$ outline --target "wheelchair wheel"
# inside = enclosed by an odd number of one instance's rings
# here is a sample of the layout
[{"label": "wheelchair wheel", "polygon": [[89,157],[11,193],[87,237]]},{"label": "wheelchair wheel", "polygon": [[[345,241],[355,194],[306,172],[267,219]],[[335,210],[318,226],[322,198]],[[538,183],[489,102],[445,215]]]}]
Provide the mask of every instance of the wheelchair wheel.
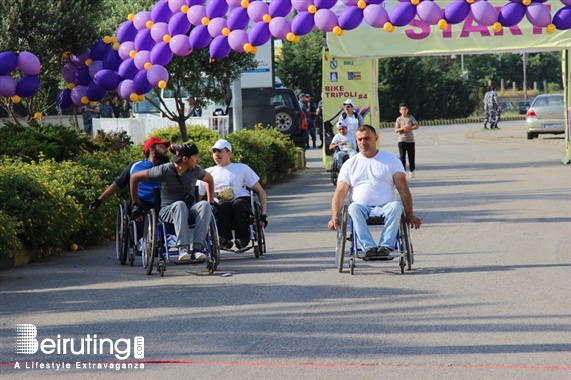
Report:
[{"label": "wheelchair wheel", "polygon": [[337,182],[338,175],[339,169],[337,160],[333,158],[332,166],[331,171],[331,181],[334,186],[336,186]]},{"label": "wheelchair wheel", "polygon": [[[403,212],[400,224],[400,233],[402,238],[403,244],[403,248],[405,252],[406,261],[407,265],[407,270],[411,270],[414,262],[413,249],[411,237],[411,232],[410,227],[407,225],[405,216]],[[402,266],[401,272],[404,272],[404,262]]]},{"label": "wheelchair wheel", "polygon": [[214,218],[211,218],[209,230],[210,241],[211,255],[211,262],[209,259],[208,268],[210,274],[217,270],[218,265],[220,261],[220,249],[219,240],[216,223]]},{"label": "wheelchair wheel", "polygon": [[129,232],[130,240],[129,238],[128,259],[131,267],[134,266],[135,256],[135,252],[139,251],[138,250],[138,243],[139,237],[137,234],[137,230],[136,221],[132,219],[129,223]]},{"label": "wheelchair wheel", "polygon": [[353,257],[351,257],[349,261],[350,274],[353,275],[354,275],[355,263],[355,258]]},{"label": "wheelchair wheel", "polygon": [[342,273],[344,261],[344,257],[345,249],[347,238],[347,220],[348,216],[347,205],[344,205],[342,209],[341,216],[341,224],[337,231],[336,254],[336,265],[337,263],[339,273]]},{"label": "wheelchair wheel", "polygon": [[144,223],[143,237],[144,241],[144,245],[142,257],[143,266],[149,276],[152,272],[153,268],[153,263],[156,252],[157,239],[156,238],[156,230],[157,220],[155,212],[152,208],[145,218]]},{"label": "wheelchair wheel", "polygon": [[254,227],[255,235],[254,250],[255,258],[259,258],[261,256],[265,253],[265,237],[263,223],[261,219],[261,206],[257,201],[254,205]]},{"label": "wheelchair wheel", "polygon": [[126,201],[122,201],[119,207],[117,215],[116,226],[116,251],[117,259],[120,261],[121,265],[125,265],[126,261],[129,244],[129,224],[128,209],[128,205]]}]

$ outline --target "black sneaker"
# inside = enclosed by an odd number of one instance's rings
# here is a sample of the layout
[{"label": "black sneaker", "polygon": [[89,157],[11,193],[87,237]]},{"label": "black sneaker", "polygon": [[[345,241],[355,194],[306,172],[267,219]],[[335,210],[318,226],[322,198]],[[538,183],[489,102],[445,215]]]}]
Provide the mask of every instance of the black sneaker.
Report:
[{"label": "black sneaker", "polygon": [[381,260],[392,260],[396,257],[392,256],[393,252],[395,252],[387,247],[381,246],[382,247],[378,247],[377,252],[376,250],[377,255],[376,257]]},{"label": "black sneaker", "polygon": [[377,249],[374,247],[373,247],[365,250],[365,257],[368,258],[377,256]]},{"label": "black sneaker", "polygon": [[235,244],[238,249],[242,249],[247,247],[249,245],[249,241],[244,241],[240,239],[235,239]]},{"label": "black sneaker", "polygon": [[233,245],[233,244],[232,240],[226,240],[225,238],[221,237],[219,237],[219,239],[220,247],[223,249],[228,250],[232,249]]}]

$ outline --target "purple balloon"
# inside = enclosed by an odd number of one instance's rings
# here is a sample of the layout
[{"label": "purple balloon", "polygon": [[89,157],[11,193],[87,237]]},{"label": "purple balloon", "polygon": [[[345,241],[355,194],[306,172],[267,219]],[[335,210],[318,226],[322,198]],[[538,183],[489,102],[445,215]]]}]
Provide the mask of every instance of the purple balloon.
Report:
[{"label": "purple balloon", "polygon": [[416,15],[416,8],[412,3],[407,2],[405,3],[400,3],[395,6],[391,12],[390,17],[391,22],[394,26],[401,27],[409,24],[413,20]]},{"label": "purple balloon", "polygon": [[134,59],[129,58],[121,63],[118,70],[118,74],[121,78],[126,79],[133,79],[135,76],[139,71],[139,70],[135,64]]},{"label": "purple balloon", "polygon": [[331,32],[335,26],[338,26],[338,21],[337,17],[333,11],[329,9],[319,9],[314,16],[314,21],[316,26],[321,30],[327,32]]},{"label": "purple balloon", "polygon": [[205,1],[203,0],[185,0],[185,3],[189,8],[195,5],[201,5],[205,3]]},{"label": "purple balloon", "polygon": [[509,27],[515,25],[521,21],[525,15],[526,8],[523,4],[519,3],[508,3],[499,10],[498,16],[498,20],[503,27]]},{"label": "purple balloon", "polygon": [[112,91],[116,89],[121,79],[117,72],[112,71],[110,70],[104,69],[97,72],[93,78],[93,80],[98,86],[106,91]]},{"label": "purple balloon", "polygon": [[199,50],[205,48],[211,42],[211,37],[206,26],[200,25],[194,28],[191,32],[189,37],[189,41],[190,45],[193,50]]},{"label": "purple balloon", "polygon": [[64,80],[68,83],[75,83],[75,74],[78,68],[79,67],[75,65],[69,61],[67,61],[64,65],[61,73]]},{"label": "purple balloon", "polygon": [[206,7],[206,11],[207,15],[210,19],[213,19],[219,17],[224,17],[226,14],[228,10],[228,4],[223,0],[211,0],[207,3]]},{"label": "purple balloon", "polygon": [[[248,34],[243,30],[234,30],[229,34],[228,39],[228,43],[232,50],[243,53],[244,51],[245,53],[244,46],[247,42],[248,44]],[[271,29],[271,22],[270,24],[270,31]]]},{"label": "purple balloon", "polygon": [[293,1],[292,2],[293,8],[300,12],[307,11],[308,7],[311,5],[313,5],[313,0],[295,0]]},{"label": "purple balloon", "polygon": [[105,43],[103,40],[99,40],[92,45],[90,51],[90,58],[95,61],[96,60],[102,60],[110,48],[112,48],[111,45]]},{"label": "purple balloon", "polygon": [[526,9],[527,18],[531,24],[541,27],[547,27],[551,22],[551,14],[548,8],[544,4],[538,3],[531,3]]},{"label": "purple balloon", "polygon": [[[270,21],[269,26],[269,31],[273,37],[283,40],[287,38],[287,34],[291,32],[291,23],[287,18],[283,17],[275,17]],[[336,21],[335,15],[333,15],[335,18]]]},{"label": "purple balloon", "polygon": [[145,64],[150,62],[150,51],[143,50],[138,52],[137,53],[134,58],[134,62],[136,67],[140,70],[145,70]]},{"label": "purple balloon", "polygon": [[158,43],[163,42],[163,40],[164,36],[169,35],[168,26],[168,24],[164,22],[157,22],[159,23],[155,23],[151,29],[151,35],[154,41]]},{"label": "purple balloon", "polygon": [[146,23],[151,20],[151,16],[150,12],[146,11],[141,11],[135,15],[133,22],[134,27],[139,31],[146,29]]},{"label": "purple balloon", "polygon": [[151,12],[151,20],[155,23],[164,22],[168,22],[171,17],[173,12],[171,10],[169,6],[169,2],[162,0],[160,0],[152,7]]},{"label": "purple balloon", "polygon": [[[332,8],[336,5],[337,1],[338,0],[314,0],[314,4],[317,8],[318,9],[328,9]],[[366,4],[372,4],[372,1],[370,0],[366,2],[368,3]]]},{"label": "purple balloon", "polygon": [[216,37],[221,35],[222,34],[222,30],[227,27],[227,23],[226,19],[219,17],[217,18],[211,19],[207,27],[209,32],[212,37]]},{"label": "purple balloon", "polygon": [[269,4],[268,10],[271,17],[287,17],[290,12],[292,8],[292,6],[291,1],[287,0],[282,0],[284,1],[274,1]]},{"label": "purple balloon", "polygon": [[261,46],[270,40],[271,36],[269,29],[269,25],[262,21],[262,22],[255,23],[249,33],[249,42],[254,46]]},{"label": "purple balloon", "polygon": [[311,32],[311,31],[315,25],[314,20],[314,15],[308,12],[299,12],[293,19],[291,23],[291,28],[293,33],[299,36],[305,35]]},{"label": "purple balloon", "polygon": [[136,49],[135,48],[134,42],[130,41],[127,41],[122,43],[121,42],[118,52],[119,55],[122,60],[126,60],[126,59],[130,58],[130,52]]},{"label": "purple balloon", "polygon": [[566,30],[571,29],[571,6],[567,6],[558,10],[553,17],[552,23],[554,24],[557,30]]},{"label": "purple balloon", "polygon": [[[367,23],[373,27],[378,28],[383,28],[384,24],[390,20],[388,13],[385,8],[378,4],[373,4],[366,7],[363,12],[364,19]],[[428,3],[433,3],[429,1],[423,1],[417,6],[417,10],[420,4]],[[325,29],[319,28],[323,31]],[[332,27],[331,30],[326,31],[332,31]],[[317,26],[317,19],[316,24]]]},{"label": "purple balloon", "polygon": [[[422,1],[416,6],[416,10],[419,18],[423,21],[431,25],[436,25],[443,17],[443,12],[439,5],[433,1]],[[492,11],[495,17],[495,12],[492,5]],[[487,4],[491,5],[487,1],[483,1]],[[375,6],[381,6],[380,4]]]},{"label": "purple balloon", "polygon": [[339,16],[339,26],[344,30],[351,30],[356,28],[362,23],[363,17],[363,11],[356,6],[347,6],[342,12]]},{"label": "purple balloon", "polygon": [[119,55],[118,52],[111,48],[105,56],[102,62],[103,62],[103,67],[104,69],[108,69],[113,71],[117,71],[119,66],[122,62],[123,61]]},{"label": "purple balloon", "polygon": [[230,30],[245,29],[248,25],[250,20],[248,16],[248,11],[244,8],[239,8],[232,11],[229,15],[227,21],[227,25]]},{"label": "purple balloon", "polygon": [[119,27],[116,34],[117,35],[117,39],[119,43],[123,43],[127,41],[133,41],[136,36],[138,32],[138,30],[134,27],[133,22],[129,21],[124,21]]},{"label": "purple balloon", "polygon": [[232,8],[236,8],[241,7],[241,0],[226,0],[227,4]]},{"label": "purple balloon", "polygon": [[59,92],[56,97],[56,102],[57,106],[61,109],[65,109],[70,107],[74,104],[71,98],[71,90],[69,89],[64,89]]},{"label": "purple balloon", "polygon": [[497,15],[494,6],[487,1],[477,1],[471,5],[471,10],[472,16],[476,22],[480,25],[489,26],[494,24],[497,20]]},{"label": "purple balloon", "polygon": [[77,66],[81,66],[85,65],[86,60],[90,57],[90,49],[86,49],[85,51],[78,55],[70,55],[70,56],[69,60],[74,64]]},{"label": "purple balloon", "polygon": [[184,0],[169,0],[168,3],[169,8],[173,13],[177,13],[181,12],[181,7],[187,4],[185,2]]},{"label": "purple balloon", "polygon": [[209,47],[210,55],[213,59],[221,59],[226,57],[230,52],[231,48],[228,42],[228,38],[222,35],[215,37]]},{"label": "purple balloon", "polygon": [[202,25],[202,19],[207,16],[205,7],[201,5],[197,5],[190,7],[187,13],[187,17],[189,21],[192,25],[197,26]]},{"label": "purple balloon", "polygon": [[135,92],[138,94],[145,94],[152,90],[153,86],[151,85],[147,79],[147,73],[144,69],[138,73],[137,74],[134,79],[133,79]]},{"label": "purple balloon", "polygon": [[136,51],[148,50],[149,51],[153,48],[156,43],[154,39],[152,38],[150,29],[146,29],[139,31],[134,41],[134,46]]},{"label": "purple balloon", "polygon": [[119,83],[118,89],[118,93],[120,97],[126,100],[130,100],[130,95],[134,93],[136,93],[134,83],[134,81],[130,79],[125,79]]},{"label": "purple balloon", "polygon": [[467,17],[470,12],[470,5],[463,0],[455,0],[447,6],[444,10],[444,16],[446,21],[450,24],[457,24],[464,21]]},{"label": "purple balloon", "polygon": [[189,37],[184,34],[180,34],[172,37],[169,43],[170,48],[172,52],[176,55],[181,56],[185,56],[190,54],[192,50],[190,43]]},{"label": "purple balloon", "polygon": [[263,21],[263,17],[265,14],[269,14],[269,8],[267,4],[265,2],[261,1],[252,1],[248,6],[246,11],[249,18],[254,22],[256,22]]},{"label": "purple balloon", "polygon": [[23,51],[18,54],[18,65],[21,71],[26,75],[30,75],[32,76],[40,74],[41,65],[38,57],[33,54],[29,52]]},{"label": "purple balloon", "polygon": [[189,31],[190,27],[190,22],[185,14],[181,13],[175,13],[171,18],[168,24],[169,35],[173,36],[180,34],[185,34]]},{"label": "purple balloon", "polygon": [[98,86],[96,83],[93,82],[88,85],[87,90],[87,97],[88,97],[90,101],[99,101],[103,99],[106,95],[107,91]]},{"label": "purple balloon", "polygon": [[150,53],[150,61],[153,65],[157,65],[166,66],[171,61],[173,57],[173,53],[168,43],[163,42],[159,42],[153,48]]},{"label": "purple balloon", "polygon": [[159,82],[162,81],[168,82],[169,78],[169,76],[168,72],[165,67],[164,67],[160,65],[154,65],[148,70],[147,71],[147,79],[150,84],[154,87],[158,86]]},{"label": "purple balloon", "polygon": [[[567,6],[571,6],[571,0],[560,0],[561,2]],[[535,1],[541,3],[548,1],[546,0],[542,1],[538,0]]]},{"label": "purple balloon", "polygon": [[10,97],[16,94],[16,83],[12,77],[8,75],[0,75],[0,96],[5,97]]},{"label": "purple balloon", "polygon": [[78,106],[82,106],[84,105],[81,100],[82,98],[87,96],[87,87],[82,85],[77,85],[79,86],[76,86],[71,90],[70,97],[74,104]]},{"label": "purple balloon", "polygon": [[11,51],[7,51],[0,53],[0,75],[6,75],[11,73],[17,67],[18,61],[18,57],[16,53]]},{"label": "purple balloon", "polygon": [[74,80],[73,82],[77,85],[87,86],[89,82],[91,82],[92,79],[89,73],[88,67],[86,66],[82,66],[77,69],[75,73]]},{"label": "purple balloon", "polygon": [[93,61],[88,68],[89,73],[91,77],[94,77],[96,73],[103,69],[103,65],[102,61],[98,60],[97,61]]},{"label": "purple balloon", "polygon": [[16,85],[16,95],[17,95],[23,98],[29,97],[34,95],[39,90],[40,82],[38,75],[26,75],[19,79]]}]

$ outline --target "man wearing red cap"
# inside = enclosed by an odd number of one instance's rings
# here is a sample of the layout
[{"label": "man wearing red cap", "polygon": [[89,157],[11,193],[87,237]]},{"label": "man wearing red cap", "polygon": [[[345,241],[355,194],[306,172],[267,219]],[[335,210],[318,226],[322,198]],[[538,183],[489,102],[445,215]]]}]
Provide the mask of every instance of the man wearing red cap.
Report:
[{"label": "man wearing red cap", "polygon": [[[145,155],[145,159],[140,161],[130,163],[121,174],[102,194],[91,202],[88,209],[93,212],[107,199],[115,193],[126,187],[129,183],[131,175],[137,172],[151,168],[151,167],[165,163],[169,161],[167,154],[170,146],[170,142],[162,140],[156,137],[151,137],[144,142],[142,149]],[[148,181],[139,185],[138,192],[142,204],[146,210],[150,209],[154,204],[154,189],[159,187],[158,181]]]}]

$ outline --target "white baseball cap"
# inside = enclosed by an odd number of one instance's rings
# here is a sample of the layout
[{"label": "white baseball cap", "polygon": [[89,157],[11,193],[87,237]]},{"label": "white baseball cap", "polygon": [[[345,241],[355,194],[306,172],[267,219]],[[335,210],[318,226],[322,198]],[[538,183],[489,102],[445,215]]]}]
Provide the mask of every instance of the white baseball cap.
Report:
[{"label": "white baseball cap", "polygon": [[230,143],[226,140],[224,139],[220,139],[212,146],[214,147],[210,148],[210,150],[212,153],[214,149],[218,149],[220,150],[225,148],[229,151],[232,152],[232,148]]},{"label": "white baseball cap", "polygon": [[343,104],[344,105],[350,105],[354,107],[354,104],[351,99],[347,99]]}]

